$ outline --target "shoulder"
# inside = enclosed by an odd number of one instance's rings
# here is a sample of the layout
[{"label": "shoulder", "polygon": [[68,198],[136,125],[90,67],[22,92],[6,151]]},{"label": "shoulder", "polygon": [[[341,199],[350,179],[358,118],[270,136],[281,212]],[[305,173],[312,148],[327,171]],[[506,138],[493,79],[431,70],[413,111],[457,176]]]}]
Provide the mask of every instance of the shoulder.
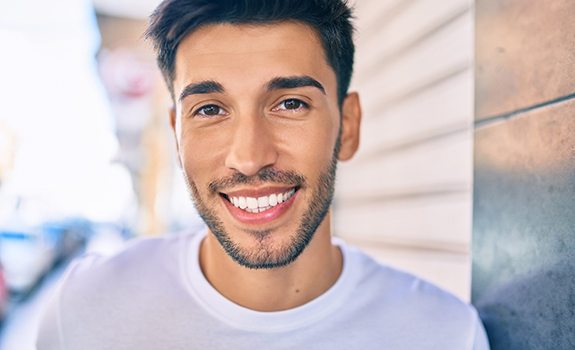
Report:
[{"label": "shoulder", "polygon": [[[89,254],[75,260],[69,265],[42,317],[38,340],[39,348],[60,348],[64,346],[48,346],[48,344],[85,344],[85,342],[110,340],[113,335],[109,331],[145,318],[150,314],[170,314],[177,307],[177,303],[185,293],[183,287],[180,258],[188,244],[196,235],[192,233],[154,238],[137,239],[128,243],[123,250],[113,256],[104,256]],[[168,300],[172,302],[167,305],[160,305],[157,300]],[[87,348],[82,345],[72,348]]]},{"label": "shoulder", "polygon": [[178,274],[179,260],[185,246],[195,234],[187,234],[172,235],[159,237],[136,239],[130,242],[119,252],[111,256],[103,256],[91,253],[76,259],[71,263],[63,277],[60,288],[63,297],[73,297],[77,295],[85,295],[92,292],[99,293],[112,289],[117,290],[128,288],[136,288],[140,285],[148,284],[150,279],[161,282],[162,278],[168,278]]},{"label": "shoulder", "polygon": [[366,302],[371,304],[374,310],[378,310],[383,314],[388,315],[398,321],[414,327],[430,329],[438,329],[442,327],[458,332],[467,333],[470,337],[476,332],[478,317],[474,307],[451,293],[434,284],[412,274],[379,262],[356,248],[347,246],[349,253],[360,267],[359,273],[362,277],[359,281],[358,289],[364,291]]}]

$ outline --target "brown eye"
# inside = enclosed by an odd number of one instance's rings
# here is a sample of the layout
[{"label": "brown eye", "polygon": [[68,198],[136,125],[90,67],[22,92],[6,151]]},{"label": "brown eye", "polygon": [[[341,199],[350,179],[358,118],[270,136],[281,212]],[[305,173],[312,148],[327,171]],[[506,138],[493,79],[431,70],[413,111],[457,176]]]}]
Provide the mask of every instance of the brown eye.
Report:
[{"label": "brown eye", "polygon": [[298,99],[287,99],[283,101],[275,108],[278,110],[285,110],[296,111],[302,109],[307,109],[309,106],[304,102]]},{"label": "brown eye", "polygon": [[223,113],[223,109],[220,107],[216,105],[212,104],[201,107],[193,114],[207,117],[219,115]]},{"label": "brown eye", "polygon": [[284,102],[285,109],[297,109],[301,107],[302,103],[300,100],[293,99],[289,99]]}]

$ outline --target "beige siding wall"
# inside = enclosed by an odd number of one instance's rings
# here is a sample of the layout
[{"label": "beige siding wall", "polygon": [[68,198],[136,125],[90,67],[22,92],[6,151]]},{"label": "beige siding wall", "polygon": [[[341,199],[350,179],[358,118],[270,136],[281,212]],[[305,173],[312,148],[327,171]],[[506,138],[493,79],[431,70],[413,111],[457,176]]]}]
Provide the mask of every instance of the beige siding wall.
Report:
[{"label": "beige siding wall", "polygon": [[473,78],[473,3],[468,0],[448,0],[439,2],[426,0],[356,0],[357,47],[356,64],[352,89],[360,92],[364,114],[360,149],[355,159],[340,166],[336,191],[334,225],[336,234],[363,248],[378,259],[426,278],[468,300],[470,288],[470,258],[472,166]]}]

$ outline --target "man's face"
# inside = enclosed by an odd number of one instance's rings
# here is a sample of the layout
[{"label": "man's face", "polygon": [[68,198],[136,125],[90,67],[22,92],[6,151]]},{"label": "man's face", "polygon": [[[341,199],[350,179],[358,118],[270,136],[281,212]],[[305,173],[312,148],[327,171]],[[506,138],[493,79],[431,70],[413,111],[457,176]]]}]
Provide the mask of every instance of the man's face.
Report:
[{"label": "man's face", "polygon": [[174,88],[177,104],[172,120],[183,170],[198,211],[225,250],[237,262],[249,268],[272,268],[290,263],[301,253],[327,214],[332,196],[340,126],[340,112],[337,102],[336,74],[327,63],[321,43],[313,30],[302,24],[285,22],[271,25],[239,25],[221,24],[202,27],[186,37],[177,48]]}]

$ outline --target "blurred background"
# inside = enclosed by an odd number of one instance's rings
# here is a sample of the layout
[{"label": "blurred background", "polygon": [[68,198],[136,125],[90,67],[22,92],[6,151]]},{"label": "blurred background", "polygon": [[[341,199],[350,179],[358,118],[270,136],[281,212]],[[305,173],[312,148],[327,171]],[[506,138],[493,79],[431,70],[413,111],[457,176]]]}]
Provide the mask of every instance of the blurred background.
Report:
[{"label": "blurred background", "polygon": [[88,251],[111,254],[121,248],[125,241],[137,237],[178,231],[185,227],[198,228],[201,224],[189,200],[177,167],[172,138],[168,131],[167,113],[170,102],[151,49],[142,37],[147,17],[160,1],[61,0],[54,2],[36,0],[0,1],[0,97],[0,309],[3,320],[1,349],[32,350],[39,314],[55,283],[71,259]]},{"label": "blurred background", "polygon": [[[190,229],[201,229],[202,224],[190,202],[179,171],[167,116],[170,101],[149,43],[142,40],[147,18],[159,0],[61,0],[57,2],[25,0],[0,2],[0,77],[0,261],[2,268],[0,291],[3,321],[2,349],[32,350],[39,314],[67,263],[89,250],[112,255],[129,239]],[[357,159],[341,165],[335,199],[334,233],[367,250],[377,258],[436,282],[468,301],[470,290],[470,258],[473,94],[472,66],[473,46],[472,4],[466,0],[447,0],[439,6],[429,1],[381,1],[357,0],[357,61],[352,89],[360,91],[364,112],[362,143]]]},{"label": "blurred background", "polygon": [[[575,173],[574,64],[575,4],[566,0],[527,3],[520,0],[356,0],[357,52],[352,90],[359,90],[364,112],[360,150],[354,160],[340,164],[334,202],[334,232],[380,260],[428,279],[478,307],[494,349],[572,349],[575,332],[573,263],[575,256]],[[0,349],[33,350],[39,314],[70,259],[90,251],[113,255],[130,239],[204,227],[188,198],[178,167],[167,115],[170,101],[149,44],[142,39],[147,17],[160,0],[61,0],[54,2],[35,0],[0,1],[0,313],[2,320]]]}]

